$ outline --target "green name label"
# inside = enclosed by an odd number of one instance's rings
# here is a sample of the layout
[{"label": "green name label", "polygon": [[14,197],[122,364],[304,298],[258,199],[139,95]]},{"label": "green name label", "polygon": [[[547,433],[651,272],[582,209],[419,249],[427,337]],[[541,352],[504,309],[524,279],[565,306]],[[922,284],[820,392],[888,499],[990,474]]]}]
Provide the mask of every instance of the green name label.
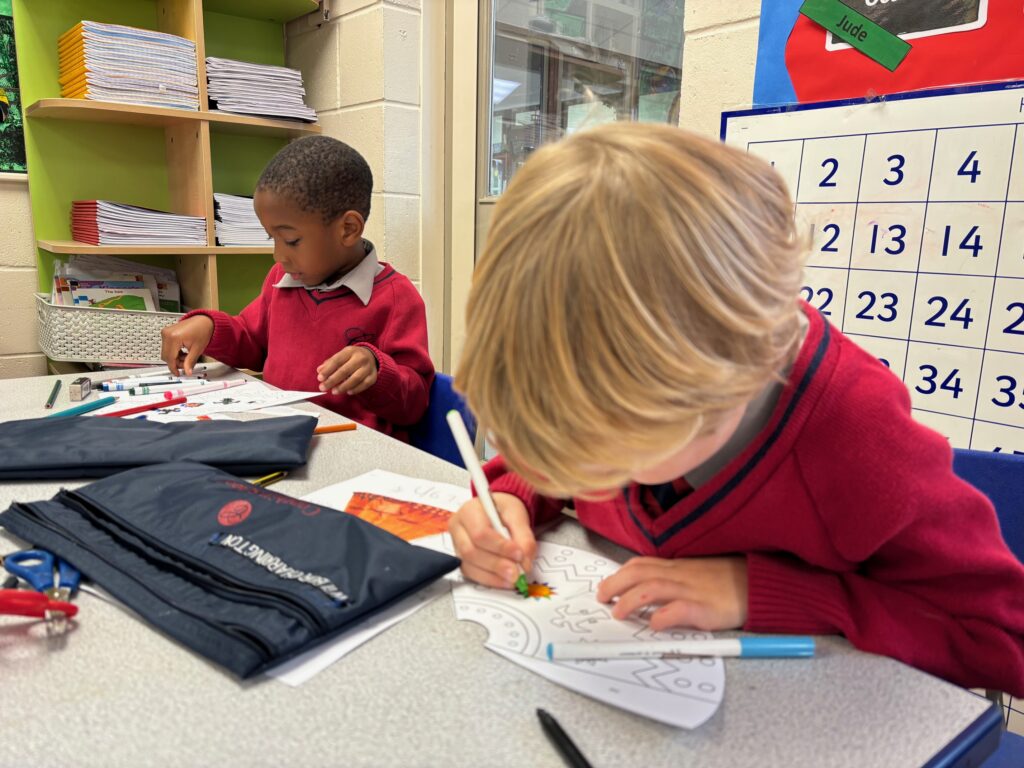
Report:
[{"label": "green name label", "polygon": [[891,71],[896,69],[911,49],[911,45],[838,0],[805,0],[800,9],[801,13],[827,29],[835,35]]}]

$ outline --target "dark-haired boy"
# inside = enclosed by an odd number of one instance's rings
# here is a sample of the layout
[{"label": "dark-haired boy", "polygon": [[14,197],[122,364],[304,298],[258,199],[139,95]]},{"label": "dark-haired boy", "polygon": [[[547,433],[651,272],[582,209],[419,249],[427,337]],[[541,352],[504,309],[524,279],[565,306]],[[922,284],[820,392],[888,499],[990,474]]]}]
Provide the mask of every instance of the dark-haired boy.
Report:
[{"label": "dark-haired boy", "polygon": [[411,282],[389,265],[379,263],[372,244],[361,237],[370,209],[372,174],[364,158],[347,144],[321,135],[293,141],[272,159],[258,181],[254,201],[257,216],[274,241],[275,266],[269,271],[259,296],[237,316],[206,309],[195,310],[162,331],[162,356],[172,373],[190,372],[202,353],[234,366],[263,371],[265,381],[282,389],[325,392],[316,403],[383,432],[402,437],[402,427],[416,423],[425,411],[434,371],[428,352],[424,302]]}]

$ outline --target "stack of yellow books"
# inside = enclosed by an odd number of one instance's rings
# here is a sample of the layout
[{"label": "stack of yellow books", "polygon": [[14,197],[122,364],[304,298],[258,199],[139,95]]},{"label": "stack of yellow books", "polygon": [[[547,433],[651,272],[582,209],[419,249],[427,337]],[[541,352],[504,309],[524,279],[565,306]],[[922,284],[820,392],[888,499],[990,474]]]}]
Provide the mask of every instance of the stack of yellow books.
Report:
[{"label": "stack of yellow books", "polygon": [[154,31],[118,25],[82,21],[59,38],[59,80],[63,97],[148,105],[193,110],[198,110],[198,75],[195,43],[184,38]]}]

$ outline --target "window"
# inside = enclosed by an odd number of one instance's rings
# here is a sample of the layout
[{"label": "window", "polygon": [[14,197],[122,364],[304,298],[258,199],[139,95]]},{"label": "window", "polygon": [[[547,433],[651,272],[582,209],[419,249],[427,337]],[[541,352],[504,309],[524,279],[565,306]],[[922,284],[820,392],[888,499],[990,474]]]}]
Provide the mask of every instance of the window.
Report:
[{"label": "window", "polygon": [[481,183],[481,197],[499,196],[517,170],[536,147],[587,127],[618,120],[631,120],[678,123],[683,37],[683,0],[490,0],[489,34],[491,69],[484,82],[490,84],[486,123],[489,129],[487,177]]}]

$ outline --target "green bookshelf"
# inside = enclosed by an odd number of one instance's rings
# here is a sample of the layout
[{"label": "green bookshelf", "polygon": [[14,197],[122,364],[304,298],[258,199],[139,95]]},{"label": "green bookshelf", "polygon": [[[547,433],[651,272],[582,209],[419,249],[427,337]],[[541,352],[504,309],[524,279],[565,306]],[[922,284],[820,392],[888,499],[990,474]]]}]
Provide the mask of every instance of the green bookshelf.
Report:
[{"label": "green bookshelf", "polygon": [[[277,65],[284,64],[284,21],[318,10],[316,0],[46,0],[12,0],[23,103],[27,104],[25,134],[31,207],[37,241],[41,292],[50,291],[54,254],[88,253],[118,255],[177,269],[186,305],[218,307],[234,313],[256,296],[271,261],[272,248],[226,248],[215,245],[213,191],[250,195],[263,165],[292,137],[320,133],[320,126],[214,112],[206,110],[205,57],[209,55]],[[84,19],[140,27],[176,34],[196,42],[201,106],[199,112],[61,98],[58,80],[57,37]],[[106,199],[207,218],[207,247],[129,247],[91,246],[71,240],[70,205],[74,199]]]}]

